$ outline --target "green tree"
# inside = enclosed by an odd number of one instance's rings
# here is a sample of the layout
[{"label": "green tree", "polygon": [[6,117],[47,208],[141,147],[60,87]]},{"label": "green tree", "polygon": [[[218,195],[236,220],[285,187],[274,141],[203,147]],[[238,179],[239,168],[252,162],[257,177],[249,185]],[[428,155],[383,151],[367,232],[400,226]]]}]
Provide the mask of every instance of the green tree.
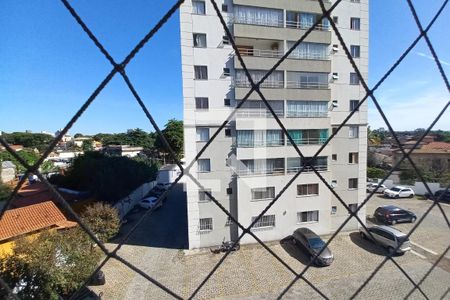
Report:
[{"label": "green tree", "polygon": [[[100,250],[94,248],[92,242],[87,235],[79,228],[73,228],[64,231],[52,232],[49,231],[41,233],[36,239],[30,239],[25,237],[17,240],[13,250],[13,254],[2,258],[0,262],[0,276],[11,288],[17,288],[17,296],[22,299],[60,299],[60,297],[68,297],[85,282],[95,269],[98,262],[101,256]],[[4,295],[0,292],[0,297]]]},{"label": "green tree", "polygon": [[49,160],[45,161],[40,165],[40,169],[42,173],[47,173],[56,171],[59,168],[55,167],[55,166],[53,162]]},{"label": "green tree", "polygon": [[[182,158],[183,154],[183,121],[179,120],[171,119],[165,126],[164,130],[162,130],[162,133],[169,144],[175,153],[175,154],[178,159]],[[168,154],[169,152],[162,139],[159,135],[156,138],[155,145],[158,150],[163,153]]]},{"label": "green tree", "polygon": [[79,133],[76,133],[74,136],[74,138],[83,137],[83,134]]},{"label": "green tree", "polygon": [[384,178],[384,177],[386,174],[385,170],[381,169],[382,168],[371,167],[367,167],[367,177],[370,178]]},{"label": "green tree", "polygon": [[10,186],[5,184],[0,181],[0,202],[5,201],[9,198],[10,194],[11,196],[12,188]]},{"label": "green tree", "polygon": [[[31,166],[32,165],[37,162],[39,158],[38,154],[31,150],[24,150],[26,149],[16,152],[25,162]],[[6,151],[2,151],[4,152],[0,152],[0,162],[3,161],[12,161],[16,166],[19,173],[24,173],[26,169],[23,165],[19,163],[20,162],[8,152]]]},{"label": "green tree", "polygon": [[36,148],[40,151],[44,151],[53,140],[54,139],[53,135],[38,133],[14,132],[12,133],[6,133],[2,134],[6,141],[11,144],[19,144],[25,147],[30,148]]},{"label": "green tree", "polygon": [[94,149],[93,144],[92,146],[93,141],[90,139],[88,140],[84,140],[82,143],[82,147],[81,147],[84,152],[91,151],[95,150]]},{"label": "green tree", "polygon": [[82,220],[97,236],[102,242],[106,242],[117,234],[120,228],[120,220],[117,209],[114,208],[108,204],[100,202],[98,202],[91,205],[87,206],[81,215]]}]

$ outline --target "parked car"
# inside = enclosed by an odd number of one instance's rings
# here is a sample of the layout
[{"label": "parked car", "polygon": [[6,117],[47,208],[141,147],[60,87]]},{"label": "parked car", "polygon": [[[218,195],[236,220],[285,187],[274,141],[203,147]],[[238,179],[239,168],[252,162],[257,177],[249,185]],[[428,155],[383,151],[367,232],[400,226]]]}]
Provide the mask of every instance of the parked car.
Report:
[{"label": "parked car", "polygon": [[[146,197],[154,197],[158,198],[166,191],[163,189],[159,186],[155,186],[147,195]],[[164,197],[163,200],[166,200],[167,197]]]},{"label": "parked car", "polygon": [[[307,228],[299,228],[294,231],[293,236],[293,240],[294,244],[301,246],[307,251],[309,256],[310,256],[311,260],[325,247],[325,242],[316,234],[311,230]],[[334,259],[333,255],[330,250],[326,247],[315,260],[315,264],[322,266],[327,266],[331,264]]]},{"label": "parked car", "polygon": [[365,229],[361,227],[360,230],[360,234],[363,239],[369,239],[371,240],[384,247],[388,250],[390,255],[396,254],[393,251],[401,244],[396,253],[402,254],[412,249],[410,242],[405,233],[391,227],[382,225],[384,226],[377,226],[369,227],[368,230],[372,235],[373,239]]},{"label": "parked car", "polygon": [[143,198],[139,203],[140,207],[147,209],[149,209],[154,208],[152,207],[158,208],[162,206],[162,201],[158,202],[158,198],[156,197],[145,197],[147,198]]},{"label": "parked car", "polygon": [[368,183],[366,188],[367,192],[373,192],[375,189],[375,193],[383,193],[384,191],[387,187],[383,184],[381,184],[378,188],[378,183]]},{"label": "parked car", "polygon": [[415,194],[413,190],[410,188],[399,186],[392,187],[394,188],[384,190],[383,194],[384,194],[385,197],[392,198],[413,198]]},{"label": "parked car", "polygon": [[156,187],[158,187],[160,189],[164,190],[164,191],[169,189],[169,187],[173,184],[170,182],[168,183],[157,183]]},{"label": "parked car", "polygon": [[418,217],[412,212],[392,205],[386,205],[377,208],[374,213],[374,217],[379,221],[386,224],[391,224],[393,225],[399,222],[409,222],[414,223]]},{"label": "parked car", "polygon": [[[439,201],[444,202],[450,202],[450,189],[448,190],[439,190],[434,193],[434,199],[439,199]],[[427,192],[424,196],[428,199],[433,199],[433,197],[428,193]],[[445,195],[442,195],[443,194]],[[440,197],[442,198],[439,198]]]}]

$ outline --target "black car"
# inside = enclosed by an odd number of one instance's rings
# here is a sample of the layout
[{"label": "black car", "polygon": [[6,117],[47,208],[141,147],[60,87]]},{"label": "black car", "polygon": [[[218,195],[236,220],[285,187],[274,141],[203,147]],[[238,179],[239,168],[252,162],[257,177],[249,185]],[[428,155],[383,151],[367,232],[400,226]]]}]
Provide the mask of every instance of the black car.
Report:
[{"label": "black car", "polygon": [[[444,202],[450,202],[450,189],[446,190],[439,190],[434,193],[434,199],[439,199],[439,201]],[[433,199],[433,197],[428,193],[427,192],[424,196],[428,199]],[[445,195],[442,195],[443,194]]]},{"label": "black car", "polygon": [[[146,197],[154,197],[158,198],[166,191],[158,186],[155,186],[147,195]],[[163,200],[166,200],[167,197],[164,197]]]},{"label": "black car", "polygon": [[325,245],[325,242],[316,234],[311,230],[307,228],[299,228],[294,231],[293,236],[293,242],[297,245],[301,245],[308,253],[311,259],[311,260],[325,247],[325,249],[317,257],[315,261],[316,264],[322,266],[328,266],[332,263],[334,259],[333,255],[329,249]]},{"label": "black car", "polygon": [[387,224],[391,224],[393,225],[399,222],[409,222],[414,223],[417,219],[416,215],[412,212],[406,210],[392,205],[382,206],[377,208],[374,213],[374,217],[380,222]]}]

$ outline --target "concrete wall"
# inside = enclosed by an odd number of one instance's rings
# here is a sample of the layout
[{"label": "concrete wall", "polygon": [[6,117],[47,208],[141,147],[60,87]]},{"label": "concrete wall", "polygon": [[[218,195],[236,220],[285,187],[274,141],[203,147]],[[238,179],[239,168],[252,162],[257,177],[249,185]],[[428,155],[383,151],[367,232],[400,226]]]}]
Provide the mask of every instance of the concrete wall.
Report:
[{"label": "concrete wall", "polygon": [[149,182],[142,185],[136,189],[126,197],[121,200],[116,204],[113,206],[118,210],[119,214],[121,221],[127,213],[136,205],[137,205],[140,200],[156,185],[156,181],[151,181],[153,182]]},{"label": "concrete wall", "polygon": [[[416,195],[423,195],[428,192],[423,182],[417,182],[413,185],[395,184],[394,181],[390,180],[385,180],[383,184],[388,188],[390,188],[396,186],[401,186],[410,188],[414,191]],[[428,186],[433,193],[440,189],[444,189],[447,187],[441,187],[439,183],[427,183]],[[381,178],[376,181],[381,182]]]}]

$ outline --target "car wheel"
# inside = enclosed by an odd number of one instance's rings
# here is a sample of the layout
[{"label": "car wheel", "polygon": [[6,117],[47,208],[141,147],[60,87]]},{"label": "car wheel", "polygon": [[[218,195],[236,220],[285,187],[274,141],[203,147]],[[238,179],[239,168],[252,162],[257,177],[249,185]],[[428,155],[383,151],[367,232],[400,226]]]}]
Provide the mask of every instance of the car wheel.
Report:
[{"label": "car wheel", "polygon": [[388,247],[388,253],[392,256],[393,256],[395,252],[394,253],[394,248],[392,247]]},{"label": "car wheel", "polygon": [[415,216],[414,218],[413,216],[410,221],[412,222],[410,223],[414,223],[416,220]]},{"label": "car wheel", "polygon": [[395,197],[393,198],[398,199],[399,197],[399,195],[395,195]]},{"label": "car wheel", "polygon": [[394,225],[398,222],[396,220],[392,220],[391,223],[393,225]]},{"label": "car wheel", "polygon": [[410,196],[409,194],[409,198],[413,198],[414,196],[412,193]]}]

